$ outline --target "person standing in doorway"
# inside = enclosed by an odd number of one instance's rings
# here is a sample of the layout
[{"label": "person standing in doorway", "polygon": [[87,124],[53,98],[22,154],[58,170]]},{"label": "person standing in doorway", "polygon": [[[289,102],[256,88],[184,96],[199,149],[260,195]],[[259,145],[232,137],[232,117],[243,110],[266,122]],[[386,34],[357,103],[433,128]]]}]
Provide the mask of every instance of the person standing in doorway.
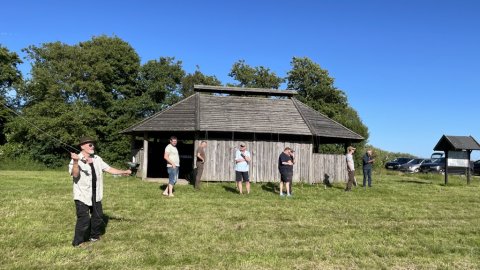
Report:
[{"label": "person standing in doorway", "polygon": [[247,190],[247,194],[251,193],[250,192],[249,166],[249,164],[251,161],[251,156],[250,152],[246,149],[246,144],[242,141],[239,146],[241,148],[235,152],[235,168],[236,182],[238,190],[240,194],[243,194],[242,185],[242,181],[246,183],[245,184]]},{"label": "person standing in doorway", "polygon": [[368,149],[363,157],[362,161],[363,165],[363,187],[366,188],[367,181],[368,179],[368,187],[372,187],[372,181],[371,177],[372,169],[372,165],[374,161],[373,157],[372,156],[372,150]]},{"label": "person standing in doorway", "polygon": [[169,177],[169,182],[163,193],[166,196],[173,197],[173,187],[176,183],[178,179],[179,172],[180,162],[179,154],[176,146],[177,144],[177,139],[174,135],[170,138],[170,142],[165,149],[164,158],[167,162],[167,169]]},{"label": "person standing in doorway", "polygon": [[280,196],[286,196],[283,192],[283,187],[285,184],[285,190],[288,198],[289,197],[291,196],[291,187],[293,175],[293,167],[294,163],[293,152],[294,152],[291,148],[287,147],[286,147],[279,157],[279,164],[278,164],[281,177],[280,182]]},{"label": "person standing in doorway", "polygon": [[348,180],[347,185],[345,191],[351,191],[351,188],[355,180],[355,172],[354,165],[353,154],[356,148],[352,147],[354,146],[349,146],[347,149],[346,159],[348,175]]},{"label": "person standing in doorway", "polygon": [[103,171],[107,172],[111,174],[128,175],[132,174],[131,170],[121,170],[111,167],[99,156],[95,154],[95,142],[92,138],[86,137],[82,137],[79,141],[79,146],[81,150],[80,154],[71,153],[71,160],[69,164],[69,172],[73,180],[73,195],[76,208],[76,221],[74,238],[71,244],[75,247],[82,247],[86,243],[84,235],[90,226],[90,236],[89,241],[94,242],[100,239],[102,223],[104,225],[102,205],[103,193]]},{"label": "person standing in doorway", "polygon": [[196,152],[196,169],[195,185],[195,189],[199,190],[200,189],[201,179],[203,173],[205,160],[206,160],[205,150],[207,145],[207,141],[201,141],[201,142]]}]

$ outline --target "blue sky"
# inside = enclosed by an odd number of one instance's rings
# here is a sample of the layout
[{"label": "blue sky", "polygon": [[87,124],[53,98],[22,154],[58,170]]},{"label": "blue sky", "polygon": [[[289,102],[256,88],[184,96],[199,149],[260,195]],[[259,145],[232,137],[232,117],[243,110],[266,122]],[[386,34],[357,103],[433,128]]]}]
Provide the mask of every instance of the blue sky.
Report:
[{"label": "blue sky", "polygon": [[[115,35],[131,44],[144,62],[164,56],[172,56],[182,61],[186,72],[194,72],[197,64],[203,73],[217,76],[223,83],[232,82],[228,74],[234,62],[243,59],[251,66],[264,66],[283,77],[291,69],[290,62],[293,57],[308,57],[325,69],[335,78],[335,85],[346,93],[351,106],[357,110],[362,120],[370,129],[369,143],[384,150],[409,153],[423,157],[428,157],[442,135],[471,135],[480,142],[479,108],[480,90],[480,1],[404,0],[391,1],[331,0],[307,1],[303,0],[187,1],[182,0],[170,1],[41,1],[3,0],[0,21],[0,44],[22,55],[21,49],[28,46],[57,41],[73,44],[101,35]],[[29,72],[29,63],[20,67],[24,74]],[[480,160],[480,151],[473,151],[472,157]]]}]

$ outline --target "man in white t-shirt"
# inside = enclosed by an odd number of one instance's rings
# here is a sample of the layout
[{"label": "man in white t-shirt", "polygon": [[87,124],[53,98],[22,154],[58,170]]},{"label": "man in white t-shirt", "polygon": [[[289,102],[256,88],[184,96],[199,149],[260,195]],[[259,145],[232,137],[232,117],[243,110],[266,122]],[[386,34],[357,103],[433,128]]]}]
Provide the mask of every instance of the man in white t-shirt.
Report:
[{"label": "man in white t-shirt", "polygon": [[251,161],[251,156],[250,152],[246,149],[246,145],[243,141],[240,144],[240,149],[236,151],[235,156],[235,165],[236,183],[240,194],[243,194],[242,187],[242,179],[245,184],[247,190],[247,194],[251,193],[250,192],[250,187],[249,172],[248,174],[249,168],[249,164]]},{"label": "man in white t-shirt", "polygon": [[178,151],[176,147],[177,143],[177,139],[174,135],[170,139],[170,143],[165,149],[164,158],[167,162],[167,169],[169,177],[169,182],[163,194],[166,196],[173,197],[173,187],[176,183],[178,179],[179,170],[180,164],[180,160]]}]

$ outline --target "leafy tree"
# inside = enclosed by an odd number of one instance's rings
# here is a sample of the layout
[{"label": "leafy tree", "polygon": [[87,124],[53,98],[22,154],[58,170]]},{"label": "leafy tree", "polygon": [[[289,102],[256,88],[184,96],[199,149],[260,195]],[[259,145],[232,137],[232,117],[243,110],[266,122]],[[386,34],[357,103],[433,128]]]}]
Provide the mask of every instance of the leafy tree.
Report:
[{"label": "leafy tree", "polygon": [[[357,153],[363,152],[363,147],[369,137],[368,129],[363,123],[355,110],[349,106],[346,94],[341,90],[334,86],[334,78],[330,77],[328,71],[323,69],[319,65],[308,58],[298,58],[294,57],[291,62],[292,68],[287,74],[288,85],[288,89],[297,90],[299,94],[297,98],[304,103],[364,137],[365,141],[357,144]],[[331,152],[336,152],[340,153],[344,151],[343,146],[337,145],[326,145],[321,147],[320,151]]]},{"label": "leafy tree", "polygon": [[235,86],[244,87],[267,88],[276,89],[280,88],[280,84],[284,82],[285,80],[279,77],[273,72],[269,69],[262,66],[256,67],[252,67],[246,64],[244,60],[240,60],[233,64],[231,71],[228,75],[241,83]]},{"label": "leafy tree", "polygon": [[181,93],[184,98],[194,94],[194,85],[198,84],[205,85],[217,86],[221,86],[221,81],[220,81],[214,76],[209,76],[205,75],[200,71],[198,66],[197,65],[197,69],[193,74],[189,74],[185,76],[182,80]]},{"label": "leafy tree", "polygon": [[171,57],[162,57],[157,60],[150,60],[140,68],[139,90],[143,92],[142,99],[145,108],[144,116],[148,116],[164,108],[177,102],[181,99],[181,93],[180,86],[185,73],[182,67],[182,61],[175,61],[175,58]]},{"label": "leafy tree", "polygon": [[[137,120],[136,115],[132,110],[128,101],[139,95],[137,88],[140,60],[137,54],[129,44],[116,37],[99,36],[75,45],[69,45],[58,42],[44,44],[40,47],[31,46],[24,50],[32,64],[32,77],[18,93],[24,104],[22,110],[25,121],[18,121],[10,126],[12,133],[12,143],[22,143],[29,151],[29,155],[51,166],[56,166],[62,162],[62,155],[68,157],[68,153],[56,139],[74,146],[81,135],[89,135],[98,138],[100,152],[109,160],[118,161],[122,155],[124,160],[130,151],[130,145],[126,136],[122,136],[117,133]],[[46,132],[40,132],[30,124],[33,123]],[[121,145],[117,144],[120,139]]]},{"label": "leafy tree", "polygon": [[3,145],[6,141],[4,129],[6,123],[12,119],[12,112],[4,106],[8,106],[11,108],[13,102],[8,96],[8,92],[12,90],[16,86],[20,86],[22,82],[22,77],[21,73],[18,69],[17,65],[21,64],[22,62],[19,57],[15,52],[11,52],[6,48],[0,45],[0,145]]}]

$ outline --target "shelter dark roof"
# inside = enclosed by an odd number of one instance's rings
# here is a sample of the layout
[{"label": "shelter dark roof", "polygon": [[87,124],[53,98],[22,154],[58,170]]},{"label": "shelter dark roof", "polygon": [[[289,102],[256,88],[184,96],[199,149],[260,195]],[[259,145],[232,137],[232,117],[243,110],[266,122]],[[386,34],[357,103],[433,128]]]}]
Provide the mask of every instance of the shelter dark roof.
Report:
[{"label": "shelter dark roof", "polygon": [[443,135],[437,144],[434,148],[434,151],[449,151],[470,150],[480,150],[480,144],[471,136],[451,136]]},{"label": "shelter dark roof", "polygon": [[234,132],[301,135],[316,136],[340,140],[362,141],[363,137],[316,111],[294,98],[274,98],[243,96],[228,96],[205,94],[206,93],[197,93],[162,111],[126,129],[122,133],[135,133],[173,131],[207,131]]}]

